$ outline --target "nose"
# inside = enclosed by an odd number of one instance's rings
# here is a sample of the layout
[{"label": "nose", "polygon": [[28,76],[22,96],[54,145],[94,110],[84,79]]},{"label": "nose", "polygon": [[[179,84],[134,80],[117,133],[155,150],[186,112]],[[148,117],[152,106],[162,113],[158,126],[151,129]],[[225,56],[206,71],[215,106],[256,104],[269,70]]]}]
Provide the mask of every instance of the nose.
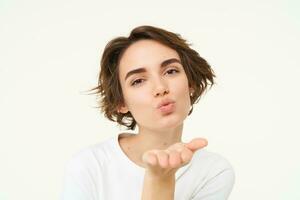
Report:
[{"label": "nose", "polygon": [[155,98],[157,96],[164,96],[164,95],[169,93],[169,90],[167,86],[164,82],[165,81],[160,80],[156,82],[154,88],[154,94]]}]

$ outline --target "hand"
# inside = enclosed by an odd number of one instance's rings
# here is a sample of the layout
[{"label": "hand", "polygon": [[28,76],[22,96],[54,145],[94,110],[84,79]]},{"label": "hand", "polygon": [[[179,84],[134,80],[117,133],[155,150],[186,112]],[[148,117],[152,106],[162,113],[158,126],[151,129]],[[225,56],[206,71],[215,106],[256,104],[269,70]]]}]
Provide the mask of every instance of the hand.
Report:
[{"label": "hand", "polygon": [[190,162],[195,151],[204,147],[208,144],[206,139],[200,138],[196,138],[187,143],[176,143],[172,145],[165,150],[156,150],[156,149],[145,152],[142,157],[143,161],[147,167],[146,172],[152,176],[160,178],[169,177],[175,174],[178,169],[184,166]]}]

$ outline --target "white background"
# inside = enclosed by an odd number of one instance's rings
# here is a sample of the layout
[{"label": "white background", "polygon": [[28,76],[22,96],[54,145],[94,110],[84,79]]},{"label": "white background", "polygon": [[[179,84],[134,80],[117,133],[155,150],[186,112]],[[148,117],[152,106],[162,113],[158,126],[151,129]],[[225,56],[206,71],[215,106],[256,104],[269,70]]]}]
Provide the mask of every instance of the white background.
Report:
[{"label": "white background", "polygon": [[62,188],[62,179],[65,165],[70,156],[86,146],[96,143],[121,131],[117,125],[109,121],[95,108],[96,104],[95,96],[83,92],[96,86],[99,69],[100,56],[106,43],[112,38],[123,35],[127,36],[132,28],[141,25],[154,25],[181,34],[212,66],[217,75],[216,84],[194,107],[194,113],[185,120],[183,140],[199,136],[205,137],[209,140],[208,150],[220,153],[230,161],[236,171],[236,182],[229,200],[251,200],[255,199],[290,200],[300,199],[300,167],[299,152],[300,130],[299,126],[300,46],[300,12],[299,1],[274,0],[238,1],[136,1],[86,1],[62,0],[50,1],[30,0],[24,1],[0,0],[0,7],[0,200],[49,200],[58,199]]}]

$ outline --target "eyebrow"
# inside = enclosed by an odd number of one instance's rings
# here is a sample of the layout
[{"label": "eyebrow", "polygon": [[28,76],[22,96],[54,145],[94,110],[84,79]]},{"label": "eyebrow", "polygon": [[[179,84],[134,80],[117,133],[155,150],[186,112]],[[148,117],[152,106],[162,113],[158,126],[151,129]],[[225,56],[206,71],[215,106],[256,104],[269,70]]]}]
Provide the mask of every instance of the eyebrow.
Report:
[{"label": "eyebrow", "polygon": [[[162,62],[160,67],[163,68],[164,68],[170,64],[173,63],[177,63],[181,64],[180,60],[179,60],[175,58],[170,58],[172,59],[168,59]],[[134,74],[146,72],[147,70],[144,68],[139,68],[132,70],[127,73],[125,77],[125,82],[126,80],[129,76],[130,76]]]}]

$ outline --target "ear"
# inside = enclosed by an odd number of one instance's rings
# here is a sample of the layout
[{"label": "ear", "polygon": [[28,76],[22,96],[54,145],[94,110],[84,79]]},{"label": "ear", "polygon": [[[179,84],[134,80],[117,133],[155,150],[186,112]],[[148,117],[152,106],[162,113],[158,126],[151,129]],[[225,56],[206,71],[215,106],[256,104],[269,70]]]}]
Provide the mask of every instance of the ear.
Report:
[{"label": "ear", "polygon": [[194,91],[195,91],[193,87],[190,87],[189,90],[190,93],[194,93]]},{"label": "ear", "polygon": [[120,107],[119,105],[118,112],[119,112],[124,114],[128,112],[129,111],[126,105],[121,105]]}]

